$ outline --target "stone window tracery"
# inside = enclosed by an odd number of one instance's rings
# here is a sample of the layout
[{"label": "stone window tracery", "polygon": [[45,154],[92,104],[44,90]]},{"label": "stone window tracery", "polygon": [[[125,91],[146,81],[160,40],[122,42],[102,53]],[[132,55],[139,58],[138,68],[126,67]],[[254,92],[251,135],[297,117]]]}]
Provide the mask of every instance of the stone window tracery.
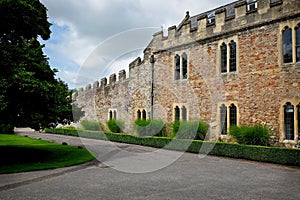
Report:
[{"label": "stone window tracery", "polygon": [[174,108],[174,121],[187,121],[188,119],[188,110],[186,106],[184,105],[176,105]]},{"label": "stone window tracery", "polygon": [[[235,41],[231,40],[232,41],[228,44],[227,45],[224,41],[220,47],[220,59],[221,69],[221,73],[233,72],[237,71],[237,45]],[[229,53],[228,51],[229,48]]]},{"label": "stone window tracery", "polygon": [[113,109],[109,109],[108,112],[108,118],[109,120],[116,119],[117,119],[117,110]]},{"label": "stone window tracery", "polygon": [[238,117],[237,106],[233,103],[229,105],[228,103],[223,103],[219,108],[219,130],[221,135],[227,135],[228,132],[231,126],[238,125]]},{"label": "stone window tracery", "polygon": [[181,56],[177,54],[175,55],[174,60],[175,69],[174,74],[175,74],[174,77],[175,80],[183,80],[188,78],[188,57],[186,53],[183,53]]}]

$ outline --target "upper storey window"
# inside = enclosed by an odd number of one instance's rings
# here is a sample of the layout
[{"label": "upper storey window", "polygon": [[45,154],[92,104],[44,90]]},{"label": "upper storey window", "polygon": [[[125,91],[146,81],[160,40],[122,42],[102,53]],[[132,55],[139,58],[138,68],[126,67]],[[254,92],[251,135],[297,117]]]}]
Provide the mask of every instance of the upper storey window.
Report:
[{"label": "upper storey window", "polygon": [[257,10],[257,0],[247,0],[247,12],[252,12]]},{"label": "upper storey window", "polygon": [[229,45],[230,49],[230,55],[229,62],[230,68],[230,72],[235,71],[236,71],[236,43],[233,41],[231,41]]},{"label": "upper storey window", "polygon": [[221,72],[223,73],[227,72],[227,46],[224,42],[221,46]]},{"label": "upper storey window", "polygon": [[187,57],[186,53],[183,53],[182,58],[182,79],[187,79]]},{"label": "upper storey window", "polygon": [[[221,69],[221,73],[233,72],[237,71],[237,47],[236,42],[232,40],[229,44],[225,44],[224,41],[220,47],[220,55]],[[229,48],[229,52],[228,50]]]},{"label": "upper storey window", "polygon": [[288,63],[293,62],[292,51],[292,29],[287,27],[285,27],[285,30],[284,28],[282,36],[283,54],[283,61],[284,63]]},{"label": "upper storey window", "polygon": [[179,80],[180,78],[180,56],[177,54],[176,53],[175,60],[175,80]]},{"label": "upper storey window", "polygon": [[299,28],[300,24],[297,24],[299,25],[295,28],[296,34],[296,62],[300,62],[300,26]]},{"label": "upper storey window", "polygon": [[174,78],[176,80],[181,80],[187,79],[188,75],[188,57],[186,53],[183,53],[180,57],[177,53],[174,58],[174,64],[175,66],[174,75],[175,73]]},{"label": "upper storey window", "polygon": [[207,15],[207,25],[214,25],[215,23],[215,12],[214,11],[210,13]]}]

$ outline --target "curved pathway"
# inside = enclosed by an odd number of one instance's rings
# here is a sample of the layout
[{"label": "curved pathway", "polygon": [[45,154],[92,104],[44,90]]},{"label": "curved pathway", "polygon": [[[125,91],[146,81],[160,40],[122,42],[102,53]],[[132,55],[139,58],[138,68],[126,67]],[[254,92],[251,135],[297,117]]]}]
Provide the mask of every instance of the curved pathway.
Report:
[{"label": "curved pathway", "polygon": [[[0,175],[0,199],[82,199],[294,199],[299,199],[300,184],[300,168],[247,161],[208,156],[200,159],[197,154],[184,153],[180,158],[173,163],[161,169],[146,173],[140,173],[138,174],[119,171],[116,166],[111,165],[126,156],[131,156],[124,153],[124,151],[137,153],[139,154],[156,151],[154,148],[90,139],[82,139],[75,137],[37,133],[21,130],[17,133],[27,136],[60,143],[65,142],[69,145],[80,146],[86,147],[98,153],[97,160],[82,165],[59,169],[4,175]],[[177,152],[168,151],[169,155],[171,156]]]}]

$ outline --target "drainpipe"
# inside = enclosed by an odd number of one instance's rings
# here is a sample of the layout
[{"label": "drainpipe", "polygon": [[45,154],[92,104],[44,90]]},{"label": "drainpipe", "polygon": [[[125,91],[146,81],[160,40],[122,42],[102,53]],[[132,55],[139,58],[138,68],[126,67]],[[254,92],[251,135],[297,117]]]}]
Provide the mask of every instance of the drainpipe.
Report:
[{"label": "drainpipe", "polygon": [[150,59],[151,67],[151,80],[150,85],[151,83],[150,96],[150,118],[152,121],[153,117],[153,105],[154,95],[153,91],[154,81],[154,64],[156,60],[154,56],[155,55],[151,55]]}]

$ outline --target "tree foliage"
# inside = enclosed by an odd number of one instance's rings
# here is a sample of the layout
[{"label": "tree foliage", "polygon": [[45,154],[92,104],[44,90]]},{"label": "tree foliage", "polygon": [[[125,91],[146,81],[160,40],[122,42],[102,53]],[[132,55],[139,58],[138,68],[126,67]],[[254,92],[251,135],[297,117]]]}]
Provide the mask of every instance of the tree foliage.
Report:
[{"label": "tree foliage", "polygon": [[41,126],[44,127],[51,122],[61,121],[65,118],[72,119],[71,94],[66,84],[62,80],[58,80],[54,77],[57,70],[51,69],[47,58],[44,54],[42,48],[44,47],[37,39],[39,36],[45,40],[50,38],[50,24],[47,19],[47,8],[37,0],[2,0],[0,3],[0,21],[1,25],[0,36],[0,132],[11,132],[13,126],[28,126],[37,129]]}]

